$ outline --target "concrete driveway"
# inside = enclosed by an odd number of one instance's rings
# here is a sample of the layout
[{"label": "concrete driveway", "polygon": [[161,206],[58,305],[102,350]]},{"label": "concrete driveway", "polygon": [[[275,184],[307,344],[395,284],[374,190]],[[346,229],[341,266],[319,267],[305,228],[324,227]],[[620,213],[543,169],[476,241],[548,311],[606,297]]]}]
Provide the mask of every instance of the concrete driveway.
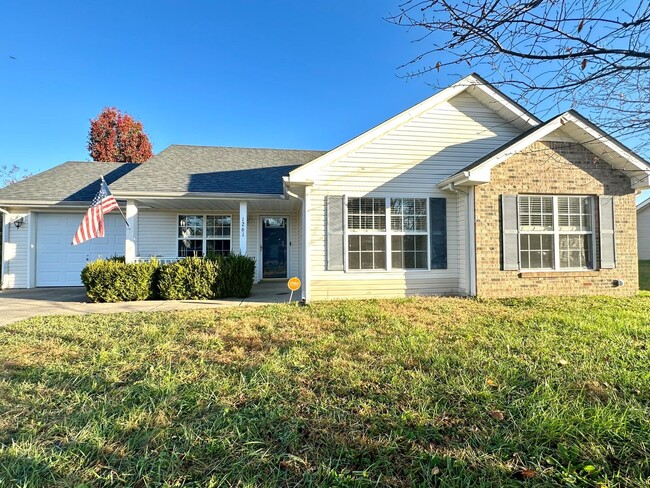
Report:
[{"label": "concrete driveway", "polygon": [[[184,310],[204,308],[215,308],[231,306],[250,306],[286,302],[289,298],[289,291],[284,280],[275,282],[265,282],[254,285],[250,297],[243,299],[205,300],[197,301],[149,301],[114,303],[90,303],[87,298],[83,287],[40,288],[22,290],[5,290],[0,292],[0,325],[4,325],[38,316],[49,315],[67,315],[84,314]],[[299,293],[294,293],[294,300],[300,298]]]}]

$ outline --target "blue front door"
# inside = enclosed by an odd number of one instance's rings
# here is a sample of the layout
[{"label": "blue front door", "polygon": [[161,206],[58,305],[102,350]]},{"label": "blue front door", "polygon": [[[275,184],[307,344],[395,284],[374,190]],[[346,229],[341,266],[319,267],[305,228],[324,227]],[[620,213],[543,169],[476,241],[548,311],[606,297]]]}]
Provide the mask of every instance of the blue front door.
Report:
[{"label": "blue front door", "polygon": [[262,277],[267,279],[274,278],[288,278],[287,270],[288,240],[287,225],[288,219],[285,217],[266,217],[262,219]]}]

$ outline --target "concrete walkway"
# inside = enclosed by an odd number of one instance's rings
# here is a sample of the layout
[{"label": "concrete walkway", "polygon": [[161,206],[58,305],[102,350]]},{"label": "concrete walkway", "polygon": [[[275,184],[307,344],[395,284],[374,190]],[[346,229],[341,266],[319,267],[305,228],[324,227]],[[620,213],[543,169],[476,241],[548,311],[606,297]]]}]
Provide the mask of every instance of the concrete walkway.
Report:
[{"label": "concrete walkway", "polygon": [[[21,320],[44,315],[67,315],[101,313],[139,312],[158,311],[187,310],[205,308],[213,308],[239,306],[251,306],[285,302],[289,301],[289,292],[285,280],[274,282],[265,282],[254,285],[250,297],[243,299],[205,300],[197,301],[147,301],[116,303],[90,303],[87,298],[83,287],[40,288],[21,290],[6,290],[0,292],[0,325],[6,325]],[[294,293],[294,301],[300,298],[300,293]]]}]

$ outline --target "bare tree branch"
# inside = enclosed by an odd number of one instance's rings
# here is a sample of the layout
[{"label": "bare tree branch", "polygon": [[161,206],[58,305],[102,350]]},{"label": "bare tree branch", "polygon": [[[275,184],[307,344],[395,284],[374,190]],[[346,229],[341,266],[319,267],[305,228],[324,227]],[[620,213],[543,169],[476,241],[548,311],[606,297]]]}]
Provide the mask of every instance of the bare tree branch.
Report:
[{"label": "bare tree branch", "polygon": [[636,147],[646,146],[650,141],[650,0],[590,0],[405,0],[388,20],[420,34],[417,41],[424,46],[422,53],[399,68],[405,77],[426,76],[460,64],[468,64],[476,70],[488,71],[492,83],[508,85],[515,97],[528,103],[553,102],[556,106],[565,108],[576,107],[588,112],[606,130],[618,136],[635,136],[640,143]]}]

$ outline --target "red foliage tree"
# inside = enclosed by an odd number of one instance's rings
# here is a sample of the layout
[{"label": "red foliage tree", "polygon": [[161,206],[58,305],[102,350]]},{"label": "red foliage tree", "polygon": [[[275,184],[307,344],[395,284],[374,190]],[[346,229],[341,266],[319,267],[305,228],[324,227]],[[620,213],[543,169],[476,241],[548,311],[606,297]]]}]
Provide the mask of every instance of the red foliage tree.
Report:
[{"label": "red foliage tree", "polygon": [[116,107],[106,107],[96,119],[91,119],[88,141],[88,148],[91,158],[95,161],[120,162],[128,162],[141,163],[153,156],[152,145],[143,129],[142,123],[125,113],[121,113]]}]

